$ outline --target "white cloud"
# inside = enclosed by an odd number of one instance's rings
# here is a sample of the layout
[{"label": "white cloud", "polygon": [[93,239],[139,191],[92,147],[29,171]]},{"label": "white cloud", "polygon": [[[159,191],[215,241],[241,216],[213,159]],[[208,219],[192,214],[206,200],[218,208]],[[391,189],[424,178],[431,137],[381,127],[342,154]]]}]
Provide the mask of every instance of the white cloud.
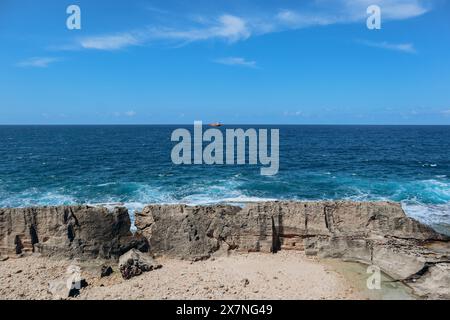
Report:
[{"label": "white cloud", "polygon": [[348,11],[348,17],[352,17],[355,19],[366,17],[365,9],[371,5],[378,5],[381,9],[381,14],[383,19],[395,20],[399,20],[413,18],[427,13],[431,8],[431,3],[434,1],[418,0],[339,0],[342,2],[344,10]]},{"label": "white cloud", "polygon": [[134,45],[138,45],[141,41],[137,36],[130,33],[124,33],[120,34],[110,35],[90,37],[84,38],[80,40],[80,46],[86,49],[109,50],[116,50],[124,48],[130,46]]},{"label": "white cloud", "polygon": [[359,41],[360,43],[365,45],[368,46],[373,47],[390,50],[398,51],[412,54],[417,53],[416,49],[412,43],[400,43],[394,44],[396,43],[381,42],[363,41]]},{"label": "white cloud", "polygon": [[276,16],[276,21],[282,26],[295,29],[313,26],[329,25],[337,22],[337,19],[331,16],[324,14],[316,14],[318,15],[310,14],[304,14],[291,10],[281,10]]},{"label": "white cloud", "polygon": [[17,66],[22,67],[29,67],[42,68],[46,68],[52,63],[60,60],[59,58],[49,57],[34,57],[22,61],[18,63],[17,62]]},{"label": "white cloud", "polygon": [[216,37],[223,38],[231,42],[246,39],[250,37],[251,33],[247,28],[246,21],[238,17],[230,15],[222,15],[219,19],[219,25],[206,30],[205,35],[208,37],[212,38]]},{"label": "white cloud", "polygon": [[215,62],[221,64],[232,66],[241,66],[251,68],[257,68],[257,66],[256,61],[249,61],[244,58],[240,57],[224,57],[226,58],[221,58],[214,61]]},{"label": "white cloud", "polygon": [[278,12],[275,19],[283,26],[295,29],[308,27],[330,25],[335,24],[354,23],[360,21],[364,21],[368,16],[366,10],[371,5],[378,5],[381,9],[382,20],[400,20],[412,18],[422,15],[431,10],[431,1],[419,0],[315,0],[316,6],[313,10],[289,9],[285,9]]},{"label": "white cloud", "polygon": [[221,39],[232,43],[240,40],[244,40],[251,36],[251,32],[247,27],[245,20],[233,15],[221,15],[215,20],[199,27],[184,30],[180,29],[161,27],[152,27],[144,30],[117,34],[87,37],[80,39],[79,44],[83,49],[112,50],[118,50],[126,47],[138,45],[148,42],[160,40],[168,40],[186,42],[192,42],[213,39]]},{"label": "white cloud", "polygon": [[125,115],[129,117],[132,117],[138,114],[134,111],[132,110],[125,112]]},{"label": "white cloud", "polygon": [[292,112],[289,111],[285,111],[284,114],[283,112],[284,116],[293,117],[297,117],[304,116],[304,113],[300,110]]},{"label": "white cloud", "polygon": [[[130,32],[93,36],[80,39],[77,44],[78,48],[104,50],[118,50],[130,46],[138,45],[156,41],[172,41],[180,45],[193,42],[218,39],[232,43],[248,39],[253,35],[259,35],[276,32],[319,26],[364,22],[368,16],[366,10],[369,5],[377,5],[381,6],[382,21],[410,19],[422,15],[430,11],[435,0],[311,0],[307,2],[299,2],[291,7],[277,10],[260,8],[250,15],[243,15],[223,14],[212,18],[207,16],[189,15],[180,18],[176,21],[166,19],[166,24],[149,26]],[[163,10],[157,7],[158,11]]]},{"label": "white cloud", "polygon": [[149,28],[145,36],[149,40],[173,40],[185,42],[190,42],[214,39],[222,39],[229,42],[234,42],[247,39],[251,36],[251,32],[247,27],[247,22],[243,19],[239,17],[231,15],[222,15],[211,22],[203,21],[203,25],[200,27],[183,30],[184,29],[164,28]]},{"label": "white cloud", "polygon": [[124,112],[116,112],[118,111],[111,113],[114,115],[112,116],[119,117],[123,117],[121,116],[129,117],[133,117],[137,115],[137,112],[136,112],[132,110]]}]

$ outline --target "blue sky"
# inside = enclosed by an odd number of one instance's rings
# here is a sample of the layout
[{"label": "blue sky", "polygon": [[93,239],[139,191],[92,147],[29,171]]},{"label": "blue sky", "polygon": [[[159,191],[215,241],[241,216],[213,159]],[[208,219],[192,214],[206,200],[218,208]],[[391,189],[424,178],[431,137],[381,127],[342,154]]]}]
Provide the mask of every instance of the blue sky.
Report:
[{"label": "blue sky", "polygon": [[[0,0],[0,124],[146,124],[191,123],[195,121],[260,124],[450,124],[450,0],[354,0],[256,1],[244,0],[158,1],[130,0],[124,1]],[[82,30],[68,30],[66,26],[66,9],[71,3],[81,7]],[[370,30],[366,27],[367,7],[372,4],[378,4],[382,11],[382,30]]]}]

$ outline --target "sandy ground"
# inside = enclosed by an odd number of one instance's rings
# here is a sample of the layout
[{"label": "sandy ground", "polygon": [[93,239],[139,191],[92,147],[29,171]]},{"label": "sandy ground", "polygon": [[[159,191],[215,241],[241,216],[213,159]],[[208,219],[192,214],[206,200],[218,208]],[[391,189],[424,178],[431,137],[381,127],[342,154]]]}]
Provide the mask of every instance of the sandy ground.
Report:
[{"label": "sandy ground", "polygon": [[314,258],[306,257],[303,252],[291,252],[285,251],[275,255],[258,253],[244,254],[234,254],[228,257],[223,257],[192,263],[188,261],[161,258],[157,261],[164,266],[161,269],[149,272],[129,280],[123,280],[115,265],[113,265],[114,272],[110,277],[100,278],[99,263],[85,263],[63,260],[55,260],[32,256],[0,262],[0,299],[53,299],[52,295],[48,292],[48,282],[62,276],[70,264],[79,265],[89,285],[81,291],[77,299],[365,299],[369,297],[335,265],[320,262]]}]

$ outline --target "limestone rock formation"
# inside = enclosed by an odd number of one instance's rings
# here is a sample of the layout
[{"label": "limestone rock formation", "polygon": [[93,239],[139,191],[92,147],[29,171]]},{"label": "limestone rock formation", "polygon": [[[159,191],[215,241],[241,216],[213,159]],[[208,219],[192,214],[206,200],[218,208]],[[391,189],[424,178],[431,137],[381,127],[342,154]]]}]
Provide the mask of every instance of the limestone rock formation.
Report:
[{"label": "limestone rock formation", "polygon": [[[247,204],[244,208],[233,206],[195,206],[173,205],[169,206],[153,205],[136,214],[136,225],[140,233],[148,239],[152,253],[193,260],[205,259],[215,253],[228,250],[274,252],[281,250],[303,250],[309,255],[337,258],[377,266],[393,278],[408,283],[419,295],[433,297],[450,298],[450,281],[448,271],[450,256],[450,245],[449,238],[414,220],[407,217],[398,203],[384,202],[371,203],[365,202],[268,202],[264,203]],[[439,284],[439,289],[433,290]]]},{"label": "limestone rock formation", "polygon": [[131,248],[138,246],[145,250],[145,239],[134,237],[130,231],[130,221],[127,209],[117,207],[111,213],[105,208],[85,206],[61,206],[59,207],[21,208],[13,209],[0,209],[0,254],[13,255],[31,252],[38,252],[44,255],[72,257],[89,259],[96,258],[117,258]]},{"label": "limestone rock formation", "polygon": [[149,251],[153,254],[192,260],[200,260],[232,250],[248,252],[276,252],[280,250],[303,250],[306,254],[358,262],[378,267],[392,277],[411,286],[418,295],[430,298],[450,298],[450,239],[426,226],[406,216],[400,204],[388,202],[269,202],[248,204],[244,207],[221,205],[211,206],[151,205],[136,214],[137,235],[130,233],[130,219],[126,208],[116,208],[111,212],[105,208],[85,206],[69,206],[15,209],[0,209],[0,257],[15,256],[36,252],[49,256],[59,256],[82,259],[116,259],[128,252],[121,260],[122,272],[127,277],[159,266],[150,257],[142,255],[139,251]]},{"label": "limestone rock formation", "polygon": [[136,226],[150,242],[150,246],[153,252],[181,258],[199,260],[210,257],[212,253],[218,250],[223,239],[222,234],[227,234],[228,238],[232,238],[233,234],[238,234],[239,230],[232,230],[227,228],[235,228],[238,226],[231,222],[234,214],[240,211],[239,207],[226,206],[200,207],[191,207],[183,205],[157,205],[144,208],[143,213],[136,213]]}]

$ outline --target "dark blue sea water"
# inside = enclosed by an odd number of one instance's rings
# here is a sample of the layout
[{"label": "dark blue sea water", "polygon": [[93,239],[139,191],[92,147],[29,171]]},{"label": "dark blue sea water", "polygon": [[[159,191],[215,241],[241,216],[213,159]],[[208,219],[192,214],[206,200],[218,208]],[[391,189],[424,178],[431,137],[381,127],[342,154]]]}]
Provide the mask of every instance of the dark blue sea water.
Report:
[{"label": "dark blue sea water", "polygon": [[[390,200],[401,201],[408,214],[429,224],[441,226],[450,225],[450,126],[273,126],[280,129],[280,170],[277,176],[260,176],[260,166],[208,166],[204,165],[178,166],[171,163],[170,152],[175,143],[170,141],[171,132],[180,126],[0,126],[0,207],[12,207],[84,203],[95,204],[123,203],[131,209],[137,209],[148,203],[174,203],[205,204],[222,202],[233,203],[273,199],[317,200],[321,199]],[[252,126],[256,128],[272,128],[267,126]],[[242,128],[247,126],[231,126]]]}]

